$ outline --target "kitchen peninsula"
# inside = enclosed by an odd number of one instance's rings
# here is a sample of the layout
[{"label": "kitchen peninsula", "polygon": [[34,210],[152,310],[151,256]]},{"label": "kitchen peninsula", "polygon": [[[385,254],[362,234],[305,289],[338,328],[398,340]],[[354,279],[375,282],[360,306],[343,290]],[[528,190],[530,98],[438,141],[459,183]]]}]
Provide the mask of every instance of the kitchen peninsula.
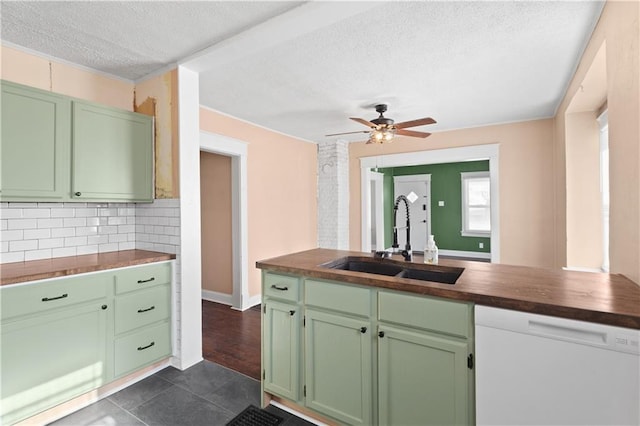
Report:
[{"label": "kitchen peninsula", "polygon": [[[375,258],[369,253],[323,249],[315,249],[257,262],[257,267],[263,269],[262,384],[264,403],[274,400],[332,424],[474,424],[486,410],[477,405],[487,394],[479,395],[480,370],[476,371],[476,352],[480,346],[475,313],[479,307],[528,313],[568,322],[576,320],[599,325],[617,326],[635,336],[640,328],[640,286],[620,275],[576,272],[444,259],[437,266],[405,261],[399,256],[388,259]],[[478,369],[489,359],[478,355]],[[630,346],[638,346],[637,337],[630,337]],[[626,379],[633,389],[638,384],[630,377]],[[551,359],[556,355],[542,351]]]}]

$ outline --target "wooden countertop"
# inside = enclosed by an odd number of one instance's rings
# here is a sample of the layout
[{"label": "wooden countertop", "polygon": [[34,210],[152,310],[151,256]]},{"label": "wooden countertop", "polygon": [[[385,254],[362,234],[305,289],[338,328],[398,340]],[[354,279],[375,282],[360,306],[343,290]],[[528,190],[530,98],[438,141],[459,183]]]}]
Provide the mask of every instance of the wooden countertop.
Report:
[{"label": "wooden countertop", "polygon": [[127,250],[123,251],[86,255],[22,262],[0,264],[0,286],[5,285],[64,276],[130,266],[175,259],[176,255],[142,250]]},{"label": "wooden countertop", "polygon": [[[445,259],[440,260],[439,265],[466,268],[454,285],[325,268],[319,265],[347,256],[372,256],[368,253],[323,249],[314,249],[257,262],[257,267],[262,269],[311,277],[378,287],[477,303],[483,305],[631,328],[640,329],[640,286],[621,275],[613,274],[579,272]],[[393,260],[402,260],[399,256],[394,256]]]}]

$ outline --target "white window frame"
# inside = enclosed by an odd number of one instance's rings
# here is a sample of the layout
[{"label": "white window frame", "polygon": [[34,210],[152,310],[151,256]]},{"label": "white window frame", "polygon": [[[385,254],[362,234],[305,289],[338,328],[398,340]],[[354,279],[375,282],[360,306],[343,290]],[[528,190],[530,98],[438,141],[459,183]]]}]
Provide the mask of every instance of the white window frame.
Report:
[{"label": "white window frame", "polygon": [[[469,206],[467,198],[467,188],[466,182],[471,179],[486,178],[490,185],[490,171],[482,171],[480,172],[461,172],[461,188],[462,208],[462,212],[461,235],[467,237],[490,237],[492,224],[490,222],[490,229],[486,231],[482,230],[471,230],[467,228],[467,213],[469,207],[481,207],[479,206]],[[488,207],[491,218],[491,202]]]}]

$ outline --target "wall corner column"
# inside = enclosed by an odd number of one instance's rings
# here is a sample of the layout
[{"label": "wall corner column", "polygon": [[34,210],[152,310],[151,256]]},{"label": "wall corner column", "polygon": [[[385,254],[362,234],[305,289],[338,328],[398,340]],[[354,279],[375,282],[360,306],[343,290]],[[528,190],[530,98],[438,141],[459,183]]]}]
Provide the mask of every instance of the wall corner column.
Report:
[{"label": "wall corner column", "polygon": [[318,246],[322,248],[340,249],[347,250],[349,246],[349,155],[348,142],[343,140],[322,142],[318,143]]}]

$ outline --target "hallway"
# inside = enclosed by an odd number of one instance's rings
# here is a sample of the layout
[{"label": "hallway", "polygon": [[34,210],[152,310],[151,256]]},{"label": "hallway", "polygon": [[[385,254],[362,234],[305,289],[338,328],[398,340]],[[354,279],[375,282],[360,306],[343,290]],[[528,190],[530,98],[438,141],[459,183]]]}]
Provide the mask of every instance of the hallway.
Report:
[{"label": "hallway", "polygon": [[243,312],[231,309],[228,305],[202,300],[202,308],[203,356],[206,360],[211,361],[246,375],[259,381],[261,377],[261,358],[260,354],[261,336],[261,305],[257,305]]}]

